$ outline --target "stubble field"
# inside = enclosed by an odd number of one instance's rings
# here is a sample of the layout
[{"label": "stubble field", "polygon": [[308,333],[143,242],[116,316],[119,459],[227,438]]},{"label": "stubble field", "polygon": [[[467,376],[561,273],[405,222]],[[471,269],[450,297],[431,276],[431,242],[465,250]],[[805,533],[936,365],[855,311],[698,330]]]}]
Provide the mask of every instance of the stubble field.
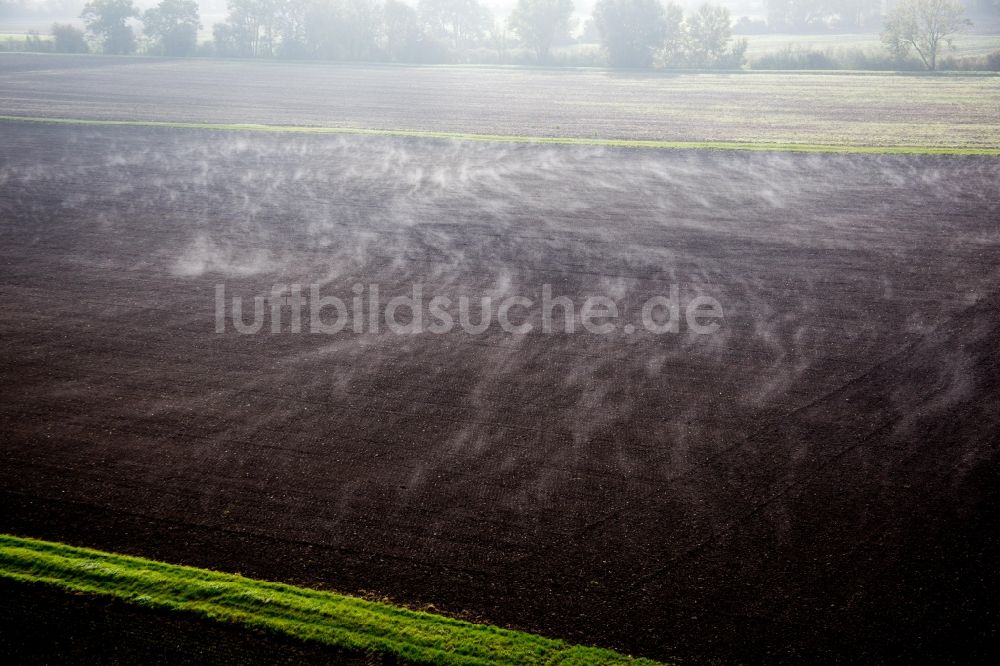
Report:
[{"label": "stubble field", "polygon": [[[983,156],[845,155],[646,150],[139,127],[95,127],[4,121],[0,168],[0,417],[4,434],[0,470],[0,531],[376,597],[655,658],[691,662],[986,660],[995,647],[998,483],[1000,207],[999,158]],[[575,301],[606,294],[621,304],[621,323],[637,321],[642,302],[677,285],[682,301],[707,294],[724,307],[723,327],[714,335],[633,333],[511,334],[494,323],[483,334],[291,333],[289,303],[277,304],[284,325],[272,334],[270,304],[259,334],[216,333],[216,285],[248,302],[279,284],[314,284],[348,301],[355,285],[380,285],[380,304],[420,283],[426,295],[539,298],[544,284]],[[163,103],[143,92],[164,120],[249,121],[305,125],[321,118],[252,101],[207,110]],[[50,116],[132,118],[115,94],[57,98],[40,76]],[[7,115],[42,112],[4,87],[0,108]],[[425,129],[431,111],[416,103],[409,129]]]}]

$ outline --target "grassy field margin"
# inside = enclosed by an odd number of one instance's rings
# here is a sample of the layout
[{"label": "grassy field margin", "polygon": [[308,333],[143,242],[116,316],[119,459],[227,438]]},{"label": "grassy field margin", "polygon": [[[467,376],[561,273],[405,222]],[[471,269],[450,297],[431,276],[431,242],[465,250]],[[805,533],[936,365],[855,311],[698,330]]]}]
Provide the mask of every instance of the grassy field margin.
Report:
[{"label": "grassy field margin", "polygon": [[342,127],[263,125],[259,124],[200,123],[165,121],[80,119],[68,118],[0,115],[0,122],[24,122],[60,125],[111,126],[260,132],[397,137],[492,142],[570,145],[644,149],[756,151],[822,153],[869,154],[958,155],[975,155],[1000,156],[1000,148],[980,148],[913,146],[876,146],[824,144],[689,141],[591,138],[569,137],[541,137],[416,130],[388,130]]},{"label": "grassy field margin", "polygon": [[70,592],[110,596],[141,605],[195,614],[216,621],[230,622],[267,630],[353,652],[378,651],[412,663],[454,664],[655,664],[603,649],[573,645],[532,634],[468,622],[348,596],[289,585],[245,578],[240,576],[9,535],[0,535],[0,578],[55,586]]}]

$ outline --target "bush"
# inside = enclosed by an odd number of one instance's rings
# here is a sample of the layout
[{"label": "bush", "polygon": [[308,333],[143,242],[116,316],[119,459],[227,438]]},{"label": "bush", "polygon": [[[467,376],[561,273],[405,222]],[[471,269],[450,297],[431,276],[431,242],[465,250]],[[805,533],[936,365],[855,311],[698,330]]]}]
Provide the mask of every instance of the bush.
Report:
[{"label": "bush", "polygon": [[205,42],[199,42],[194,54],[197,57],[212,57],[216,56],[214,42],[207,41]]},{"label": "bush", "polygon": [[809,49],[799,49],[789,45],[779,51],[768,53],[753,59],[751,63],[751,69],[772,70],[818,70],[837,69],[837,63],[825,52]]},{"label": "bush", "polygon": [[1000,71],[1000,51],[996,51],[985,56],[955,58],[957,57],[949,57],[942,59],[939,63],[939,69],[943,70],[958,71]]},{"label": "bush", "polygon": [[790,45],[778,51],[767,53],[751,59],[751,68],[761,70],[850,70],[873,71],[920,71],[924,69],[922,63],[915,58],[897,59],[880,50],[871,50],[856,48],[850,48],[821,50],[798,47]]}]

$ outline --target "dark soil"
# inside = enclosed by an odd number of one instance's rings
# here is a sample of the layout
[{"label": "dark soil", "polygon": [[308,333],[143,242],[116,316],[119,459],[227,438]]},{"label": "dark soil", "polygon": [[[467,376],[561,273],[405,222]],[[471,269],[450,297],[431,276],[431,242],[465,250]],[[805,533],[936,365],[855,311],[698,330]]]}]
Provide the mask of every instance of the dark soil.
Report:
[{"label": "dark soil", "polygon": [[[649,656],[688,662],[987,662],[997,655],[1000,374],[1000,161],[980,158],[786,155],[609,151],[398,140],[5,124],[0,185],[0,531],[349,592],[389,596],[399,602]],[[420,281],[427,295],[540,294],[543,283],[577,300],[594,293],[613,295],[631,322],[645,299],[678,284],[683,301],[700,292],[718,298],[726,314],[717,334],[508,335],[494,325],[484,335],[301,334],[281,333],[214,333],[214,285],[225,283],[228,295],[265,295],[274,283],[324,283],[324,292],[350,299],[354,283],[379,283],[383,301]]]}]

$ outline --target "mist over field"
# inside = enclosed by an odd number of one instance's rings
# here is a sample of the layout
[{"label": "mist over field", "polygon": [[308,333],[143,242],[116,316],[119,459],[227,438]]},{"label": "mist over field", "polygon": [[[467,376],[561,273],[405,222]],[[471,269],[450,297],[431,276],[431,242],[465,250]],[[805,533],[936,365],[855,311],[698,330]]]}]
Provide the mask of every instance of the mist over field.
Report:
[{"label": "mist over field", "polygon": [[7,2],[0,7],[0,606],[0,653],[13,662],[797,664],[806,663],[996,663],[998,653],[1000,529],[1000,48],[993,0],[687,2],[524,0],[380,0]]},{"label": "mist over field", "polygon": [[[759,550],[761,559],[739,561],[757,572],[729,602],[757,598],[775,581],[769,558],[779,557],[783,579],[814,586],[812,571],[798,563],[817,538],[851,538],[868,530],[869,512],[845,505],[838,520],[796,537],[796,526],[837,492],[876,494],[880,520],[910,521],[911,495],[880,497],[876,489],[919,460],[942,468],[932,488],[973,485],[989,463],[990,429],[977,425],[995,411],[994,288],[1000,275],[995,160],[951,157],[653,152],[594,147],[547,147],[410,139],[32,125],[21,128],[0,172],[5,227],[7,305],[32,303],[28,327],[6,326],[6,356],[19,388],[3,397],[9,416],[31,412],[72,421],[73,449],[38,449],[27,421],[6,450],[13,471],[29,461],[46,461],[30,484],[57,485],[65,498],[104,510],[127,501],[135,513],[168,522],[181,515],[200,530],[232,525],[292,542],[315,540],[342,553],[376,542],[379,552],[445,567],[474,564],[464,577],[517,575],[526,591],[482,599],[472,581],[448,596],[454,608],[476,604],[497,618],[549,613],[573,601],[575,570],[599,567],[606,604],[634,583],[662,591],[631,597],[648,621],[681,627],[675,646],[695,654],[772,652],[779,644],[760,639],[732,653],[743,624],[716,620],[709,644],[674,609],[713,603],[732,592],[728,575],[697,586],[660,574],[676,554],[760,516],[739,543],[712,546],[716,558]],[[627,333],[509,334],[490,321],[482,334],[398,335],[387,330],[294,335],[286,306],[266,306],[274,284],[314,285],[349,302],[357,285],[379,285],[381,303],[421,284],[426,296],[539,297],[545,283],[574,300],[597,293],[622,304],[622,321],[634,321],[643,301],[677,284],[682,300],[708,294],[725,306],[724,326],[714,335]],[[397,565],[387,569],[364,555],[337,558],[337,572],[303,553],[310,578],[351,586],[370,579],[406,598],[445,598]],[[264,312],[258,335],[212,334],[213,290],[222,282],[227,297]],[[92,459],[139,476],[151,494],[133,492],[74,471]],[[656,641],[637,640],[628,625],[599,629],[600,613],[574,626],[656,655]],[[889,552],[875,552],[869,570],[884,572],[864,586],[899,585]],[[19,501],[7,528],[39,533],[34,511]],[[527,593],[550,575],[564,581],[566,591],[545,602]],[[235,554],[241,571],[279,572],[268,559]],[[857,448],[857,438],[879,437],[903,459]],[[115,423],[120,436],[94,439],[86,434],[102,422]],[[856,618],[869,624],[887,609],[875,603]],[[159,544],[150,552],[205,565]],[[547,631],[571,636],[571,627],[548,619]],[[919,447],[934,420],[948,428]],[[132,534],[117,518],[102,534]],[[982,534],[964,532],[954,543],[978,542]],[[40,531],[73,539],[70,526]],[[849,557],[837,564],[846,576],[857,564]],[[6,474],[5,487],[27,486]],[[814,622],[842,622],[822,612]]]}]

